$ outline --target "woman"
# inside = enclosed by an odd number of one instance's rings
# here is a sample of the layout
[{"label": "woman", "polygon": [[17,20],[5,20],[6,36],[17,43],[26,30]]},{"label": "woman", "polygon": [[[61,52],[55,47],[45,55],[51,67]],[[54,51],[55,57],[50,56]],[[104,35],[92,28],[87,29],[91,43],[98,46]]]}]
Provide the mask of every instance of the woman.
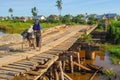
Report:
[{"label": "woman", "polygon": [[38,47],[37,51],[39,49],[40,52],[41,48],[41,33],[42,27],[41,29],[40,23],[38,19],[36,19],[33,26],[34,33],[36,41],[36,47]]}]

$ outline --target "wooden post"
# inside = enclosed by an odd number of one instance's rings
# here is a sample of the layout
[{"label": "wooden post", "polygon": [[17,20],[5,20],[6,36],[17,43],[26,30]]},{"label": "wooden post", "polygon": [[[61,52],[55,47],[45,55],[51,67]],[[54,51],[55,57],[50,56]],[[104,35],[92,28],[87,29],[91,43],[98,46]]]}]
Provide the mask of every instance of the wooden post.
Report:
[{"label": "wooden post", "polygon": [[64,72],[65,69],[65,61],[62,61],[62,68]]},{"label": "wooden post", "polygon": [[71,54],[70,56],[69,59],[70,57],[69,62],[70,66],[69,66],[72,74],[74,72],[73,61],[73,56]]},{"label": "wooden post", "polygon": [[[80,56],[78,51],[77,56],[77,61],[79,65],[80,63]],[[78,67],[78,71],[79,70],[82,68]]]},{"label": "wooden post", "polygon": [[57,69],[54,69],[54,78],[55,80],[59,80]]},{"label": "wooden post", "polygon": [[62,68],[62,64],[61,61],[58,61],[59,65],[60,73],[60,80],[64,80],[64,76]]},{"label": "wooden post", "polygon": [[53,77],[52,73],[53,67],[52,65],[49,70],[49,77],[50,75],[49,80],[52,80],[52,75]]},{"label": "wooden post", "polygon": [[53,69],[54,76],[54,80],[59,80],[59,78],[57,70],[57,66],[58,65],[54,64]]}]

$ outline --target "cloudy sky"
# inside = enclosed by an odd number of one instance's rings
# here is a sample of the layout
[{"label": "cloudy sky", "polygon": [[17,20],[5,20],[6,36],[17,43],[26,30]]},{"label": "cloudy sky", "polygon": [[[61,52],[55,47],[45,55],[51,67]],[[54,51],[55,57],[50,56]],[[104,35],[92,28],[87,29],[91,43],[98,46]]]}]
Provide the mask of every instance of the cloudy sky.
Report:
[{"label": "cloudy sky", "polygon": [[[31,12],[31,8],[36,7],[37,7],[38,11],[38,15],[42,15],[49,16],[50,14],[54,14],[59,15],[59,14],[58,10],[56,6],[56,1],[58,0],[0,0],[0,16],[10,16],[10,13],[8,11],[9,8],[12,8],[13,10],[13,15],[16,16],[32,16]],[[120,0],[62,0],[62,15],[71,14],[71,15],[86,14],[84,13],[92,14],[96,13],[97,14],[112,13],[115,13],[120,14]]]}]

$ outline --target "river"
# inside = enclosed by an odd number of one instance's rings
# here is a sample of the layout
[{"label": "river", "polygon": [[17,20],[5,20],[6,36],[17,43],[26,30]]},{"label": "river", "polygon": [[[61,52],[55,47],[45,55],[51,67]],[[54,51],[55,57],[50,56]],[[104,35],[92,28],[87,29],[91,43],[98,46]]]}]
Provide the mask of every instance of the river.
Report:
[{"label": "river", "polygon": [[[85,60],[86,63],[91,64],[97,65],[103,67],[105,68],[103,69],[107,69],[112,68],[115,72],[119,72],[120,74],[120,65],[116,65],[112,64],[110,58],[109,54],[101,51],[95,51],[96,55],[95,53],[95,59],[93,60]],[[89,78],[92,74],[88,73],[84,73],[76,72],[72,74],[68,73],[69,76],[74,80],[88,80]],[[97,74],[93,80],[104,80],[106,79],[101,79],[101,75],[99,73],[98,76]],[[81,54],[82,54],[82,53],[81,52]]]}]

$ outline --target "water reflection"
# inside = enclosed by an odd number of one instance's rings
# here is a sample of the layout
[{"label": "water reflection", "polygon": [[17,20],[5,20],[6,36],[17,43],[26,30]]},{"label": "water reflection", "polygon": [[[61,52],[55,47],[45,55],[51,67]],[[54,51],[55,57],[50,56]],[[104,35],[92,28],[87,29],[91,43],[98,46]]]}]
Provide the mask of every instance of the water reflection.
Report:
[{"label": "water reflection", "polygon": [[[88,80],[90,75],[92,74],[89,73],[85,74],[81,74],[81,73],[76,72],[72,74],[67,74],[74,80]],[[98,76],[96,76],[95,78],[96,80]]]},{"label": "water reflection", "polygon": [[[85,59],[85,62],[89,64],[92,64],[104,67],[104,69],[111,68],[113,68],[113,70],[118,71],[120,71],[120,65],[116,65],[112,64],[110,58],[109,54],[102,51],[94,51],[92,52],[96,54],[94,54],[94,59],[88,60]],[[89,73],[83,74],[79,72],[78,73],[68,74],[73,80],[88,80],[88,78],[89,78],[91,74]],[[85,52],[83,49],[80,53],[80,55],[81,57],[85,57]],[[98,80],[99,76],[100,75],[96,75],[94,79],[94,80]]]},{"label": "water reflection", "polygon": [[0,36],[4,35],[4,33],[2,32],[0,32]]},{"label": "water reflection", "polygon": [[113,62],[111,62],[109,53],[107,53],[103,56],[105,57],[103,59],[105,60],[100,60],[101,58],[101,56],[96,56],[95,63],[93,64],[98,65],[99,65],[105,68],[105,69],[110,68],[111,68],[116,71],[119,71],[120,73],[120,65],[115,65],[111,63]]}]

